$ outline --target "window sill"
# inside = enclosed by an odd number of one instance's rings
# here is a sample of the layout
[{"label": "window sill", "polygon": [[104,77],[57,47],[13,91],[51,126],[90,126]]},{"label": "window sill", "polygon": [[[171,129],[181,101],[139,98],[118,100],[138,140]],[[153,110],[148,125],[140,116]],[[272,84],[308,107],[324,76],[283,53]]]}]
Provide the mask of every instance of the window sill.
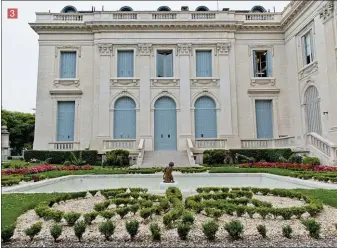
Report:
[{"label": "window sill", "polygon": [[73,85],[77,87],[80,83],[79,84],[79,79],[77,78],[57,78],[54,80],[54,84],[56,87],[61,86],[73,86]]},{"label": "window sill", "polygon": [[314,61],[309,64],[304,66],[298,73],[299,80],[301,80],[318,71],[318,62],[316,61]]},{"label": "window sill", "polygon": [[219,86],[219,82],[220,80],[219,78],[209,77],[194,77],[196,78],[191,78],[191,86]]},{"label": "window sill", "polygon": [[255,86],[254,87],[258,85],[259,87],[259,85],[268,86],[268,85],[270,86],[274,86],[276,84],[276,80],[275,77],[252,77],[251,79],[250,77],[250,82],[251,86]]},{"label": "window sill", "polygon": [[131,77],[118,77],[116,78],[110,78],[110,85],[113,86],[138,86],[139,84],[140,79],[139,78]]},{"label": "window sill", "polygon": [[150,79],[151,83],[151,86],[179,86],[179,78],[169,77],[155,77]]}]

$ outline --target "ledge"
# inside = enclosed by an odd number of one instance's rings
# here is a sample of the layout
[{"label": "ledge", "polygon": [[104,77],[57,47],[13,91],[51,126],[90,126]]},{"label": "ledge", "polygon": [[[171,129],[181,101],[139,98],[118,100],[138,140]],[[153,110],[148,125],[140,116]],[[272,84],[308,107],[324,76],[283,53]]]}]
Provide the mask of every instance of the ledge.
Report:
[{"label": "ledge", "polygon": [[199,77],[195,78],[191,78],[190,80],[191,82],[191,86],[219,86],[219,82],[220,80],[219,78],[209,77]]},{"label": "ledge", "polygon": [[73,85],[77,87],[80,83],[79,84],[79,79],[77,78],[72,79],[70,78],[56,78],[54,81],[54,86],[58,87],[59,86],[71,86]]},{"label": "ledge", "polygon": [[278,94],[280,93],[280,89],[278,88],[251,88],[249,89],[248,90],[248,94]]},{"label": "ledge", "polygon": [[155,77],[150,79],[151,83],[151,86],[179,86],[179,81],[181,80],[177,78],[165,77]]},{"label": "ledge", "polygon": [[49,91],[51,95],[81,95],[83,94],[82,90],[78,89],[53,89]]},{"label": "ledge", "polygon": [[318,70],[318,63],[319,62],[315,61],[311,63],[302,68],[298,73],[299,80],[301,80],[307,77],[312,74],[316,73]]},{"label": "ledge", "polygon": [[110,86],[138,86],[140,81],[140,79],[139,78],[129,77],[121,77],[117,78],[110,78]]},{"label": "ledge", "polygon": [[274,86],[276,84],[275,77],[252,77],[250,80],[250,84],[253,86],[259,85],[268,86],[266,85]]}]

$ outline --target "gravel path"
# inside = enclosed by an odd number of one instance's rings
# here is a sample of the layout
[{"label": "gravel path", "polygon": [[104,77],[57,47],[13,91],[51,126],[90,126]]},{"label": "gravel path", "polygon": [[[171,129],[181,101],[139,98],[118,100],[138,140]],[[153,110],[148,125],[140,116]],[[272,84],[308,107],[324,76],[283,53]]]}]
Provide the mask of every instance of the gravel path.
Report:
[{"label": "gravel path", "polygon": [[[254,219],[248,218],[246,216],[240,217],[225,215],[219,218],[219,230],[217,234],[217,241],[211,246],[206,242],[202,229],[202,223],[212,218],[202,215],[197,215],[192,229],[189,235],[189,241],[184,242],[180,241],[176,229],[167,230],[163,225],[162,220],[162,216],[153,215],[151,222],[157,222],[163,231],[162,238],[161,247],[214,247],[229,246],[239,246],[237,247],[252,246],[266,247],[275,246],[286,246],[337,247],[337,236],[334,224],[337,220],[337,209],[324,205],[324,209],[316,219],[321,225],[321,233],[322,239],[317,241],[309,238],[306,230],[299,220],[295,219],[287,220],[266,218],[264,221],[258,214],[254,214]],[[99,215],[87,229],[83,236],[83,243],[78,243],[72,227],[68,227],[64,219],[60,223],[63,227],[63,232],[60,238],[61,241],[55,245],[62,247],[76,246],[87,247],[107,246],[114,247],[153,247],[157,244],[151,242],[151,234],[149,229],[150,223],[144,223],[138,213],[134,216],[130,212],[122,221],[118,215],[113,217],[112,221],[116,223],[116,229],[111,242],[105,242],[103,237],[98,230],[98,225],[105,220]],[[31,246],[48,247],[55,246],[49,232],[49,228],[53,225],[53,221],[45,221],[37,216],[34,210],[29,210],[18,218],[17,225],[10,247],[23,247]],[[57,204],[53,208],[68,212],[73,211],[84,213],[92,211],[94,204],[105,200],[105,198],[99,195],[77,200],[71,200]],[[244,229],[243,240],[235,242],[228,241],[228,233],[223,229],[224,223],[234,219],[238,219],[243,223]],[[269,196],[253,196],[257,199],[270,202],[276,207],[283,207],[300,206],[305,203],[294,199]],[[135,242],[130,242],[128,233],[125,228],[125,222],[132,219],[136,219],[141,222],[140,229]],[[36,241],[30,242],[28,237],[24,235],[23,230],[39,220],[43,223],[43,229],[36,237]],[[287,224],[291,225],[293,229],[293,239],[289,240],[282,237],[282,227]],[[268,239],[261,239],[255,227],[260,224],[266,225]]]},{"label": "gravel path", "polygon": [[269,202],[272,203],[273,207],[278,208],[299,207],[307,204],[303,201],[302,201],[295,199],[285,197],[273,196],[255,195],[254,194],[253,198],[263,201]]}]

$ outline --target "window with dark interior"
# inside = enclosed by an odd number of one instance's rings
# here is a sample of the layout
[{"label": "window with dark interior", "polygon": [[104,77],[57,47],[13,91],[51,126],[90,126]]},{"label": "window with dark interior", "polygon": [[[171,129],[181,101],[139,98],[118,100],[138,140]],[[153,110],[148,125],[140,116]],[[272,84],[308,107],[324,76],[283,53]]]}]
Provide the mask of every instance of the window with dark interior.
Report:
[{"label": "window with dark interior", "polygon": [[312,45],[312,38],[311,31],[302,37],[302,44],[304,48],[304,65],[310,64],[313,60]]},{"label": "window with dark interior", "polygon": [[171,50],[157,50],[157,56],[156,61],[157,61],[156,65],[157,71],[156,69],[157,77],[173,77],[173,51]]},{"label": "window with dark interior", "polygon": [[271,60],[270,51],[266,50],[261,50],[263,51],[253,51],[253,60],[254,68],[254,77],[271,77]]}]

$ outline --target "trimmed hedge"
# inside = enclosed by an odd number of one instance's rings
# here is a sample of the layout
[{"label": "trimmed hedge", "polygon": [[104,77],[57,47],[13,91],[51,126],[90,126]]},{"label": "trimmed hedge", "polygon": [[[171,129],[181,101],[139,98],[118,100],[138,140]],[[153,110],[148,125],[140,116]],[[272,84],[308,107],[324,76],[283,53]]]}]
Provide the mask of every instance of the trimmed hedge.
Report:
[{"label": "trimmed hedge", "polygon": [[205,150],[203,153],[203,163],[206,164],[210,165],[223,164],[229,163],[228,159],[229,151],[225,150],[215,149],[211,149],[213,150]]},{"label": "trimmed hedge", "polygon": [[118,150],[113,150],[106,153],[106,160],[103,165],[112,166],[120,167],[125,166],[129,166],[129,155],[130,155],[129,151],[120,149],[116,149]]},{"label": "trimmed hedge", "polygon": [[244,156],[255,159],[255,161],[259,161],[264,160],[267,162],[276,162],[280,161],[280,157],[282,157],[286,159],[290,159],[288,158],[294,153],[289,148],[285,149],[235,149],[229,150],[230,157],[236,162],[239,163],[244,162],[239,160],[241,159],[236,159],[236,154],[244,155]]},{"label": "trimmed hedge", "polygon": [[51,164],[62,164],[66,161],[72,160],[71,159],[71,153],[73,153],[76,157],[80,157],[80,152],[82,152],[82,159],[88,164],[94,165],[97,161],[98,153],[96,150],[92,150],[70,151],[58,151],[36,150],[28,150],[30,151],[25,151],[24,156],[25,161],[29,161],[32,159],[36,159],[42,161],[46,161],[48,158],[52,159],[50,161]]}]

